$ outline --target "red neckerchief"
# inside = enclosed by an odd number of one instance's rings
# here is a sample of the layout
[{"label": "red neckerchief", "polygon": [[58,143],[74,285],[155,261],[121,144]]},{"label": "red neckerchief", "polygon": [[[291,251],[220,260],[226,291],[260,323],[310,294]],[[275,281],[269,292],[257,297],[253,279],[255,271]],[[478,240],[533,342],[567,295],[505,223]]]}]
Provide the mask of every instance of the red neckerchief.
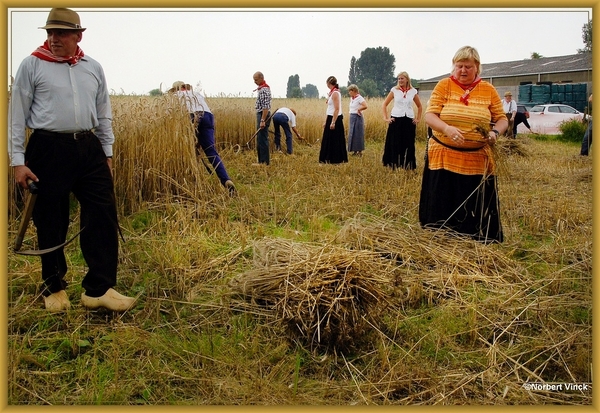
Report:
[{"label": "red neckerchief", "polygon": [[399,87],[399,91],[400,89],[403,93],[403,97],[406,98],[406,95],[407,93],[410,89],[410,87],[406,89],[405,89],[401,87]]},{"label": "red neckerchief", "polygon": [[46,61],[52,62],[63,63],[68,63],[72,65],[76,65],[80,59],[84,57],[84,53],[78,45],[74,55],[69,57],[63,57],[54,55],[51,51],[48,45],[48,41],[46,40],[43,45],[37,48],[32,54],[34,56]]},{"label": "red neckerchief", "polygon": [[269,88],[271,87],[263,80],[261,84],[257,86],[259,87],[258,88],[252,91],[257,91],[261,89],[266,87]]},{"label": "red neckerchief", "polygon": [[477,85],[482,80],[480,77],[476,77],[476,79],[469,85],[465,85],[461,84],[453,75],[449,77],[453,82],[460,86],[465,92],[464,93],[460,98],[460,101],[464,103],[466,105],[468,105],[468,98],[470,93]]},{"label": "red neckerchief", "polygon": [[356,94],[353,98],[352,96],[352,100],[353,100],[360,96],[360,94]]},{"label": "red neckerchief", "polygon": [[331,96],[335,91],[339,91],[340,90],[336,87],[332,87],[334,88],[331,88],[328,94],[328,98],[327,98],[326,102],[328,105],[329,99]]}]

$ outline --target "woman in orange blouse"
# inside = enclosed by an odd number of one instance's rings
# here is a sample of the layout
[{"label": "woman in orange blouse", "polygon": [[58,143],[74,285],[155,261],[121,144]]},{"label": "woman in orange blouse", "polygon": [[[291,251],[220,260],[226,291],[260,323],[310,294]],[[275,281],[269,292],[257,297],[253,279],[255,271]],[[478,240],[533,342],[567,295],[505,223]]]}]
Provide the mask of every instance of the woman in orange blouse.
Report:
[{"label": "woman in orange blouse", "polygon": [[419,210],[419,221],[424,228],[444,228],[453,230],[484,242],[502,242],[503,238],[497,193],[496,168],[491,149],[500,134],[506,131],[508,123],[500,98],[494,86],[480,78],[481,66],[478,51],[467,45],[458,50],[453,59],[453,70],[451,76],[440,81],[433,90],[425,116],[426,123],[433,131],[428,141]]}]

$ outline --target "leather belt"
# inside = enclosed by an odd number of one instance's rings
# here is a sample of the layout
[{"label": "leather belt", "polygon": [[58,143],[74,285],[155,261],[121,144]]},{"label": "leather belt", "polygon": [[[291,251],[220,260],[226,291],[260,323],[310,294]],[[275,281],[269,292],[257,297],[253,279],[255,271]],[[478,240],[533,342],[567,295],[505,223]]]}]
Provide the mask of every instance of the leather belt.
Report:
[{"label": "leather belt", "polygon": [[94,135],[92,131],[70,132],[56,132],[39,129],[36,129],[35,132],[39,134],[51,137],[58,138],[64,138],[77,141]]}]

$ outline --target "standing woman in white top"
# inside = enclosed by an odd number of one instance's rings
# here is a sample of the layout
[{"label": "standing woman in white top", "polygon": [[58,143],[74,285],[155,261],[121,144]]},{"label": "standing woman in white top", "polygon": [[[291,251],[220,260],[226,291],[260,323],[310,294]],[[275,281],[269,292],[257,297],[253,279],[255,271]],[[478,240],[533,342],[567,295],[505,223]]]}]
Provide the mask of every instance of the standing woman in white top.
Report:
[{"label": "standing woman in white top", "polygon": [[361,156],[362,152],[365,148],[365,143],[364,139],[365,135],[365,128],[364,119],[361,112],[367,109],[367,104],[365,99],[360,94],[357,85],[351,84],[348,88],[348,93],[351,98],[349,105],[349,109],[350,117],[349,122],[348,145],[348,152],[352,152],[355,155]]},{"label": "standing woman in white top", "polygon": [[[392,168],[416,169],[415,143],[416,133],[416,126],[421,119],[422,111],[422,106],[416,89],[411,86],[411,82],[408,73],[404,71],[397,76],[398,81],[396,86],[392,88],[382,105],[383,114],[383,118],[389,125],[386,137],[383,158],[383,164]],[[387,107],[392,100],[395,102],[391,112],[390,118],[387,113]],[[414,113],[413,102],[417,109],[417,113],[416,118]]]},{"label": "standing woman in white top", "polygon": [[344,163],[348,161],[342,111],[342,101],[337,80],[334,76],[329,76],[326,82],[329,91],[326,103],[327,103],[326,120],[324,126],[319,157],[319,163],[329,163],[333,164]]}]

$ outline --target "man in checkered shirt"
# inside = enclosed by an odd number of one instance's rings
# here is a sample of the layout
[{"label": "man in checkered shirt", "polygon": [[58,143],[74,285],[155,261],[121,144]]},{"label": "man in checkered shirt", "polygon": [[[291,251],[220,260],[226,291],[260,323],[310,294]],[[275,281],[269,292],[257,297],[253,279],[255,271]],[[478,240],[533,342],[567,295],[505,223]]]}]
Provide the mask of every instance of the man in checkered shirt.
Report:
[{"label": "man in checkered shirt", "polygon": [[258,163],[252,165],[269,165],[270,161],[269,154],[269,141],[268,130],[270,122],[271,96],[270,86],[265,82],[263,73],[257,72],[253,75],[254,83],[259,87],[254,91],[257,91],[257,98],[255,107],[257,118],[257,147]]}]

